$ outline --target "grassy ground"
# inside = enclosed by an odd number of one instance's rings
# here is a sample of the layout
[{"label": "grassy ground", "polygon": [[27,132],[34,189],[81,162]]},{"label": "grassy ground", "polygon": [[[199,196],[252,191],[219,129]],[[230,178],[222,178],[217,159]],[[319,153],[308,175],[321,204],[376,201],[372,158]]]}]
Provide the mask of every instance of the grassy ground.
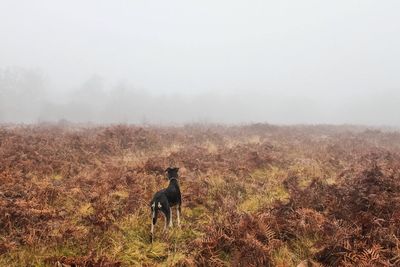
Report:
[{"label": "grassy ground", "polygon": [[[400,173],[400,134],[347,126],[298,126],[284,127],[259,124],[247,126],[190,125],[182,127],[147,127],[125,126],[95,127],[44,125],[0,127],[0,266],[162,266],[298,266],[395,266],[400,263]],[[156,224],[156,242],[150,243],[150,208],[148,203],[155,191],[168,186],[163,170],[169,166],[180,166],[180,183],[183,194],[183,211],[182,226],[163,232],[163,218]]]}]

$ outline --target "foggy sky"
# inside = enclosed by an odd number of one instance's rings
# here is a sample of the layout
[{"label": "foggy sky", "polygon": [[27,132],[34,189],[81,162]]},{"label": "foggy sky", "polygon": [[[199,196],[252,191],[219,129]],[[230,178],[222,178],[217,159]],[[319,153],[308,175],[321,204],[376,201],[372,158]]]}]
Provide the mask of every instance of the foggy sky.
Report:
[{"label": "foggy sky", "polygon": [[305,1],[236,1],[232,0],[202,1],[76,0],[0,0],[0,122],[29,122],[64,119],[83,122],[142,122],[165,123],[203,121],[237,123],[245,122],[296,123],[345,123],[400,126],[400,0],[373,1],[367,0]]}]

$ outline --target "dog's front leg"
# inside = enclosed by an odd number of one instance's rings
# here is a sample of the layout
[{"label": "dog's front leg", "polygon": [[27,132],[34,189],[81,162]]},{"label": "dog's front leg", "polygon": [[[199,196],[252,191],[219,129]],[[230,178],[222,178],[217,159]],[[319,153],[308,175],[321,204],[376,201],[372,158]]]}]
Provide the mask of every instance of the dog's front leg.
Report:
[{"label": "dog's front leg", "polygon": [[164,220],[165,218],[164,222],[165,222],[164,226],[164,230],[162,231],[166,232],[167,230],[167,224],[169,219],[168,216],[167,217],[164,213]]}]

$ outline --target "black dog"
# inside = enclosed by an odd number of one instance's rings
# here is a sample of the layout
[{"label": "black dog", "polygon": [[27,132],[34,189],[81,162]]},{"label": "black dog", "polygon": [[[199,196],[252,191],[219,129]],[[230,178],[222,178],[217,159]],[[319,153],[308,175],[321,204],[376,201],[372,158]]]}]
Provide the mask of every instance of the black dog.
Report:
[{"label": "black dog", "polygon": [[164,230],[166,230],[168,221],[169,227],[173,227],[172,218],[172,207],[177,205],[177,220],[178,226],[180,226],[181,200],[181,194],[178,182],[178,172],[179,168],[172,168],[170,167],[165,170],[167,172],[167,176],[169,180],[169,186],[165,189],[159,191],[154,195],[152,200],[150,204],[152,213],[151,236],[153,241],[154,227],[157,221],[157,215],[160,210],[165,216],[165,223]]}]

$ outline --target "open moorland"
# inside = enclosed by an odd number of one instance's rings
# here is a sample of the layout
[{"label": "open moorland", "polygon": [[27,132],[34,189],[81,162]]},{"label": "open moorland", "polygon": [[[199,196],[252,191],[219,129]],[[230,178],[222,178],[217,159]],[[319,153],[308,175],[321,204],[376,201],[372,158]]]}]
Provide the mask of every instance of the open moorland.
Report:
[{"label": "open moorland", "polygon": [[[244,126],[188,125],[180,127],[134,126],[88,126],[64,124],[54,125],[0,125],[0,266],[299,266],[400,266],[400,133],[352,126],[278,126],[258,124]],[[182,228],[175,227],[164,233],[162,216],[156,226],[154,243],[150,239],[150,211],[149,202],[154,192],[168,185],[164,171],[167,166],[180,166],[180,184],[183,195]]]}]

